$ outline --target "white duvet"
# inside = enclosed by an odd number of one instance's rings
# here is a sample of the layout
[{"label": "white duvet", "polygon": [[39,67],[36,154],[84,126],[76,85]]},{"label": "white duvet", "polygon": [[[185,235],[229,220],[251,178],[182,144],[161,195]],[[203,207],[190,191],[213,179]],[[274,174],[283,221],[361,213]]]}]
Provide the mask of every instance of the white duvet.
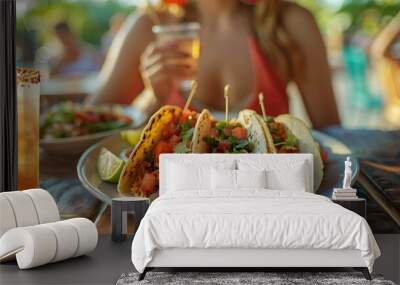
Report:
[{"label": "white duvet", "polygon": [[274,191],[262,189],[239,190],[241,191],[211,193],[194,191],[174,192],[165,194],[153,202],[141,223],[134,238],[132,246],[132,261],[136,269],[141,273],[152,258],[155,249],[176,248],[236,248],[311,249],[359,249],[367,267],[372,271],[374,260],[381,254],[366,220],[354,213],[345,209],[322,196],[304,192],[280,191]]}]

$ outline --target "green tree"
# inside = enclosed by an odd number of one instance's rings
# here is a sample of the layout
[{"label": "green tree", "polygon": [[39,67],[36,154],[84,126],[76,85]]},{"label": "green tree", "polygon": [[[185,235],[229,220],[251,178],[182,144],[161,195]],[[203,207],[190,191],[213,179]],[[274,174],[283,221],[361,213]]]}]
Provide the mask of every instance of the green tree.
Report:
[{"label": "green tree", "polygon": [[99,45],[102,35],[107,31],[109,19],[116,13],[120,12],[128,14],[135,10],[135,6],[129,6],[118,1],[114,0],[97,1],[91,0],[81,0],[77,1],[63,0],[36,0],[35,5],[24,14],[20,15],[17,20],[17,32],[21,34],[27,31],[35,31],[38,38],[38,44],[42,44],[51,38],[53,34],[53,27],[55,23],[61,20],[67,20],[79,37],[85,41],[94,45]]}]

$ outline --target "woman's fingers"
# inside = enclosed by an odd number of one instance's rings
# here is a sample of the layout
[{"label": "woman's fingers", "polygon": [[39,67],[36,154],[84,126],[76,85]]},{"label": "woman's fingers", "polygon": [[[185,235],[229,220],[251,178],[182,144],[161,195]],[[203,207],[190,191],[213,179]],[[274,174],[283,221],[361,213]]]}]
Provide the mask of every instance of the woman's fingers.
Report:
[{"label": "woman's fingers", "polygon": [[142,77],[147,87],[152,89],[153,93],[160,102],[165,102],[168,98],[178,82],[182,80],[186,80],[194,78],[196,73],[196,65],[191,55],[187,52],[180,50],[178,43],[159,44],[161,43],[151,43],[146,49],[141,58],[141,62],[140,66]]},{"label": "woman's fingers", "polygon": [[156,54],[143,59],[142,64],[142,70],[146,70],[150,68],[154,65],[173,64],[191,65],[193,61],[193,59],[189,56],[185,54],[181,54],[172,52],[170,53]]},{"label": "woman's fingers", "polygon": [[151,81],[157,77],[169,77],[173,79],[180,79],[182,80],[193,77],[195,75],[195,71],[191,65],[183,64],[178,64],[174,62],[165,62],[161,63],[157,63],[144,70],[143,71],[143,75]]},{"label": "woman's fingers", "polygon": [[169,43],[162,43],[154,42],[150,44],[149,44],[142,56],[142,58],[146,58],[157,54],[167,54],[174,55],[178,57],[180,56],[184,57],[187,56],[191,56],[188,53],[179,49],[179,45],[175,42]]},{"label": "woman's fingers", "polygon": [[157,76],[158,79],[162,73],[163,77],[167,76],[173,79],[186,79],[194,76],[195,72],[194,68],[193,59],[189,53],[177,50],[175,44],[165,44],[153,43],[148,46],[141,59],[141,64],[142,76],[151,81],[153,77]]}]

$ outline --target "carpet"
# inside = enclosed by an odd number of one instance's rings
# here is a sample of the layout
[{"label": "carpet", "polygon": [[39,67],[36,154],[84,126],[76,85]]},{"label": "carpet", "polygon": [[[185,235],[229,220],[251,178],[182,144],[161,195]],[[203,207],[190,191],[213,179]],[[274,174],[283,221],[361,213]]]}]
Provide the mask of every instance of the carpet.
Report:
[{"label": "carpet", "polygon": [[366,284],[373,285],[395,285],[395,283],[383,279],[383,277],[378,275],[372,275],[373,281],[366,280],[361,273],[357,272],[148,272],[144,280],[138,282],[138,273],[132,273],[122,274],[116,284],[119,285],[132,285],[141,284],[139,285],[154,284],[161,285],[166,284],[175,285],[198,284],[229,285],[263,284],[270,285],[295,285],[299,284],[350,285]]}]

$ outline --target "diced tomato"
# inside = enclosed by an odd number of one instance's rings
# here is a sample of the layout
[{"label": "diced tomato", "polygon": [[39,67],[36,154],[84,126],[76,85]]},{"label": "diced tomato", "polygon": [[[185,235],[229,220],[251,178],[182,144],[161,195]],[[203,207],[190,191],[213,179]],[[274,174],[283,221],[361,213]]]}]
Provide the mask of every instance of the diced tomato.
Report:
[{"label": "diced tomato", "polygon": [[197,120],[198,119],[194,116],[192,116],[190,122],[190,127],[193,127],[191,128],[195,127]]},{"label": "diced tomato", "polygon": [[99,120],[99,116],[96,113],[92,112],[75,112],[75,116],[79,119],[83,121],[85,123],[95,123]]},{"label": "diced tomato", "polygon": [[224,135],[224,136],[228,137],[232,135],[232,129],[231,129],[227,127],[225,127],[222,131]]},{"label": "diced tomato", "polygon": [[100,120],[103,121],[113,121],[117,120],[117,116],[112,113],[99,113],[98,115]]},{"label": "diced tomato", "polygon": [[125,115],[121,114],[116,114],[113,116],[117,117],[114,119],[121,122],[124,122],[128,124],[132,123],[132,118],[129,117]]},{"label": "diced tomato", "polygon": [[179,123],[182,124],[188,121],[189,119],[189,115],[190,117],[191,113],[190,111],[186,111],[182,113],[179,120]]},{"label": "diced tomato", "polygon": [[165,153],[173,153],[173,145],[170,143],[164,141],[160,141],[156,146],[154,150],[154,153],[157,160],[157,164],[158,166],[159,158],[160,154]]},{"label": "diced tomato", "polygon": [[177,125],[171,122],[172,123],[169,123],[166,127],[163,132],[163,138],[169,138],[173,135],[177,135],[178,134],[178,130]]},{"label": "diced tomato", "polygon": [[245,128],[241,127],[237,127],[233,129],[232,130],[232,136],[233,136],[239,139],[246,139],[247,137],[247,130]]},{"label": "diced tomato", "polygon": [[177,135],[173,134],[175,135],[172,135],[170,139],[170,143],[173,145],[175,145],[181,141],[181,138]]},{"label": "diced tomato", "polygon": [[320,146],[319,145],[319,149],[322,161],[325,162],[329,161],[328,160],[328,152]]},{"label": "diced tomato", "polygon": [[157,183],[157,179],[155,173],[145,173],[141,183],[141,189],[142,191],[146,196],[151,194],[155,192],[155,187]]},{"label": "diced tomato", "polygon": [[217,147],[217,151],[223,153],[229,150],[229,149],[231,145],[229,142],[225,141],[220,141]]},{"label": "diced tomato", "polygon": [[196,112],[194,111],[186,111],[181,114],[179,121],[180,124],[183,124],[189,121],[190,119],[191,127],[195,127],[194,126],[196,122]]},{"label": "diced tomato", "polygon": [[211,128],[209,132],[209,136],[213,138],[219,137],[218,136],[218,132],[215,128]]},{"label": "diced tomato", "polygon": [[290,146],[283,146],[277,149],[278,153],[299,153],[299,151],[298,147]]},{"label": "diced tomato", "polygon": [[164,2],[166,5],[170,5],[170,4],[179,6],[183,7],[187,4],[188,0],[164,0]]}]

